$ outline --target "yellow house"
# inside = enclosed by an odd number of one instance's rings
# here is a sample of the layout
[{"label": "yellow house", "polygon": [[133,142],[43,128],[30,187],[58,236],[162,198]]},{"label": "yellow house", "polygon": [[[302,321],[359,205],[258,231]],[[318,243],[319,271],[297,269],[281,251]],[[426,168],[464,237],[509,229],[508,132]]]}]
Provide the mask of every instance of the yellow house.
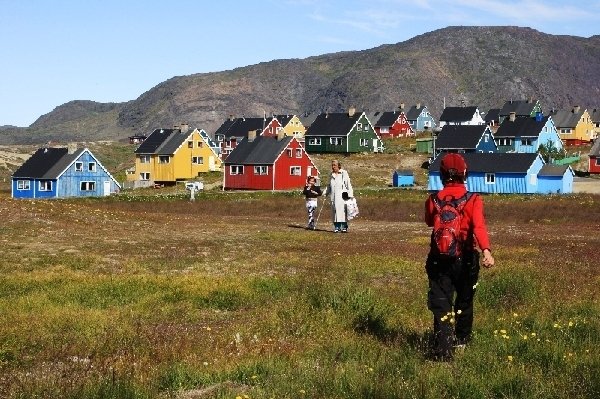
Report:
[{"label": "yellow house", "polygon": [[555,111],[550,114],[555,123],[555,125],[560,136],[564,143],[568,145],[575,145],[586,144],[592,141],[594,137],[594,125],[591,117],[588,111],[579,106],[575,106],[569,110],[561,110]]},{"label": "yellow house", "polygon": [[300,120],[297,115],[275,115],[276,119],[280,122],[281,126],[282,126],[286,136],[293,136],[299,139],[303,139],[306,129]]},{"label": "yellow house", "polygon": [[178,181],[192,179],[206,172],[220,170],[222,162],[216,152],[209,136],[202,130],[195,129],[191,131],[184,125],[179,128],[169,129],[156,129],[148,137],[135,151],[135,171],[127,175],[128,181],[138,181],[150,184],[162,183],[173,184]]}]

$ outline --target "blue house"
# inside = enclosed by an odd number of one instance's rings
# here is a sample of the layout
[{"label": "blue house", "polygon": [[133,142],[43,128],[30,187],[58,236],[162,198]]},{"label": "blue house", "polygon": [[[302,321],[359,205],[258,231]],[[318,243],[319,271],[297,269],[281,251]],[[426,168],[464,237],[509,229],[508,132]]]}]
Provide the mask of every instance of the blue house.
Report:
[{"label": "blue house", "polygon": [[[539,193],[538,175],[544,164],[541,155],[532,153],[465,153],[463,155],[468,166],[467,186],[469,191],[483,193]],[[439,170],[442,156],[438,156],[429,167],[429,173],[428,190],[438,191],[443,188]]]},{"label": "blue house", "polygon": [[435,119],[431,114],[425,105],[420,105],[422,104],[418,103],[411,107],[406,114],[407,119],[413,131],[420,131],[432,129],[436,127],[436,123]]},{"label": "blue house", "polygon": [[486,125],[445,125],[435,140],[435,157],[441,152],[470,153],[493,153],[497,152],[497,147],[494,139],[494,135],[490,127]]},{"label": "blue house", "polygon": [[410,170],[395,170],[393,174],[392,181],[392,187],[399,187],[414,186],[414,173]]},{"label": "blue house", "polygon": [[564,147],[553,120],[551,116],[544,116],[538,113],[536,117],[516,117],[513,112],[509,117],[502,122],[495,134],[496,143],[500,152],[537,153],[541,144],[545,145],[552,144],[556,149],[560,150]]},{"label": "blue house", "polygon": [[39,148],[12,176],[12,198],[53,198],[76,197],[105,196],[116,192],[120,189],[120,185],[88,149],[58,148]]},{"label": "blue house", "polygon": [[543,194],[550,193],[573,193],[573,188],[574,172],[569,165],[563,165],[545,164],[538,174],[538,192]]}]

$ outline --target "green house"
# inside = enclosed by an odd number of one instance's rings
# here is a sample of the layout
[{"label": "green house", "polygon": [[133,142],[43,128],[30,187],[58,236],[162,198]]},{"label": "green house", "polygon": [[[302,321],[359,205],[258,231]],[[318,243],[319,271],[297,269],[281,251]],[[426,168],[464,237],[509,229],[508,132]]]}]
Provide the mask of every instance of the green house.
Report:
[{"label": "green house", "polygon": [[510,100],[505,102],[505,103],[499,112],[499,121],[500,125],[507,117],[508,119],[512,113],[516,117],[528,117],[535,118],[539,114],[543,113],[540,101],[532,99],[528,99],[526,100]]},{"label": "green house", "polygon": [[364,112],[360,113],[356,112],[354,108],[350,108],[348,113],[324,113],[319,115],[306,131],[305,136],[305,148],[308,153],[346,153],[379,152],[383,152],[383,142],[377,134]]}]

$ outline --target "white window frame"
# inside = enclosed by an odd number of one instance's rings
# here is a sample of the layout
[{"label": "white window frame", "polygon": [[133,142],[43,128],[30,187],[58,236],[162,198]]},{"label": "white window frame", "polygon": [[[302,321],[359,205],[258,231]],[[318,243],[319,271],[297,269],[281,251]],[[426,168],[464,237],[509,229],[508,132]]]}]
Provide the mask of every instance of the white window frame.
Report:
[{"label": "white window frame", "polygon": [[30,186],[31,181],[29,180],[17,180],[17,190],[30,190],[31,184]]},{"label": "white window frame", "polygon": [[51,191],[52,189],[52,181],[50,180],[40,180],[38,183],[38,190],[41,191]]},{"label": "white window frame", "polygon": [[596,166],[600,166],[600,158],[596,158],[595,160],[595,164]]},{"label": "white window frame", "polygon": [[308,138],[308,144],[311,145],[321,145],[321,138],[319,137]]},{"label": "white window frame", "polygon": [[370,126],[367,122],[364,126],[363,130],[365,131],[369,131],[370,130],[369,127]]},{"label": "white window frame", "polygon": [[364,138],[360,138],[362,139],[359,139],[359,142],[360,146],[367,147],[368,147],[369,140]]},{"label": "white window frame", "polygon": [[358,131],[362,130],[363,125],[361,124],[363,123],[357,123],[357,129]]},{"label": "white window frame", "polygon": [[340,146],[343,145],[343,137],[330,137],[330,144],[332,145],[336,145]]},{"label": "white window frame", "polygon": [[489,134],[485,134],[484,137],[484,142],[486,142],[486,144],[489,140]]},{"label": "white window frame", "polygon": [[170,156],[166,155],[159,155],[159,164],[169,164],[170,162]]},{"label": "white window frame", "polygon": [[140,180],[143,181],[149,181],[150,179],[150,173],[148,172],[141,172],[140,175]]},{"label": "white window frame", "polygon": [[302,149],[300,148],[296,148],[295,150],[295,154],[296,158],[302,158]]},{"label": "white window frame", "polygon": [[259,166],[254,166],[254,174],[257,175],[268,175],[268,166],[264,165],[257,165]]},{"label": "white window frame", "polygon": [[290,166],[290,176],[301,176],[302,174],[302,170],[301,166]]},{"label": "white window frame", "polygon": [[485,173],[485,184],[490,185],[494,184],[496,183],[495,174],[496,173]]},{"label": "white window frame", "polygon": [[524,146],[531,146],[532,144],[532,139],[528,138],[522,138],[521,141],[521,145]]},{"label": "white window frame", "polygon": [[151,159],[150,155],[140,155],[139,157],[140,163],[150,163],[150,159]]},{"label": "white window frame", "polygon": [[85,191],[87,192],[96,190],[96,182],[94,181],[81,181],[80,184],[80,191]]},{"label": "white window frame", "polygon": [[75,171],[78,172],[82,172],[83,170],[83,162],[78,162],[80,161],[76,162],[75,163]]},{"label": "white window frame", "polygon": [[193,148],[193,140],[189,140],[187,143],[188,148]]},{"label": "white window frame", "polygon": [[88,171],[92,172],[96,172],[96,163],[94,162],[89,162],[88,165]]},{"label": "white window frame", "polygon": [[192,159],[192,164],[204,165],[203,159],[203,157],[199,156],[193,156]]},{"label": "white window frame", "polygon": [[243,175],[244,173],[244,165],[230,165],[230,175]]},{"label": "white window frame", "polygon": [[293,152],[291,148],[288,148],[287,150],[287,154],[288,158],[292,158],[293,156]]}]

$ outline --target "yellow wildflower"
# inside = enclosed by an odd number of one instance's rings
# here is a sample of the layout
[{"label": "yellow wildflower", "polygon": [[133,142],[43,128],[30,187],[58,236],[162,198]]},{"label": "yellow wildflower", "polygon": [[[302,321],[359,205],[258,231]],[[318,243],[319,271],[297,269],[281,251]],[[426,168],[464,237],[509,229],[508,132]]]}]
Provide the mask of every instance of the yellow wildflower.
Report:
[{"label": "yellow wildflower", "polygon": [[523,335],[523,339],[526,340],[528,339],[528,336],[527,335]]},{"label": "yellow wildflower", "polygon": [[517,313],[513,313],[513,317],[518,317],[518,314]]},{"label": "yellow wildflower", "polygon": [[508,332],[504,329],[501,329],[500,332],[501,334],[505,334]]},{"label": "yellow wildflower", "polygon": [[512,363],[513,359],[513,356],[509,355],[508,357],[508,361],[511,361]]},{"label": "yellow wildflower", "polygon": [[305,394],[305,390],[303,389],[302,388],[299,392],[302,394]]},{"label": "yellow wildflower", "polygon": [[536,337],[537,334],[534,332],[532,332],[531,335],[532,337]]},{"label": "yellow wildflower", "polygon": [[456,313],[459,315],[462,313],[462,310],[459,309],[459,311],[458,309]]},{"label": "yellow wildflower", "polygon": [[558,328],[559,326],[559,324],[558,323],[554,323],[553,326],[554,328]]},{"label": "yellow wildflower", "polygon": [[575,324],[571,321],[569,321],[568,326],[571,327]]}]

